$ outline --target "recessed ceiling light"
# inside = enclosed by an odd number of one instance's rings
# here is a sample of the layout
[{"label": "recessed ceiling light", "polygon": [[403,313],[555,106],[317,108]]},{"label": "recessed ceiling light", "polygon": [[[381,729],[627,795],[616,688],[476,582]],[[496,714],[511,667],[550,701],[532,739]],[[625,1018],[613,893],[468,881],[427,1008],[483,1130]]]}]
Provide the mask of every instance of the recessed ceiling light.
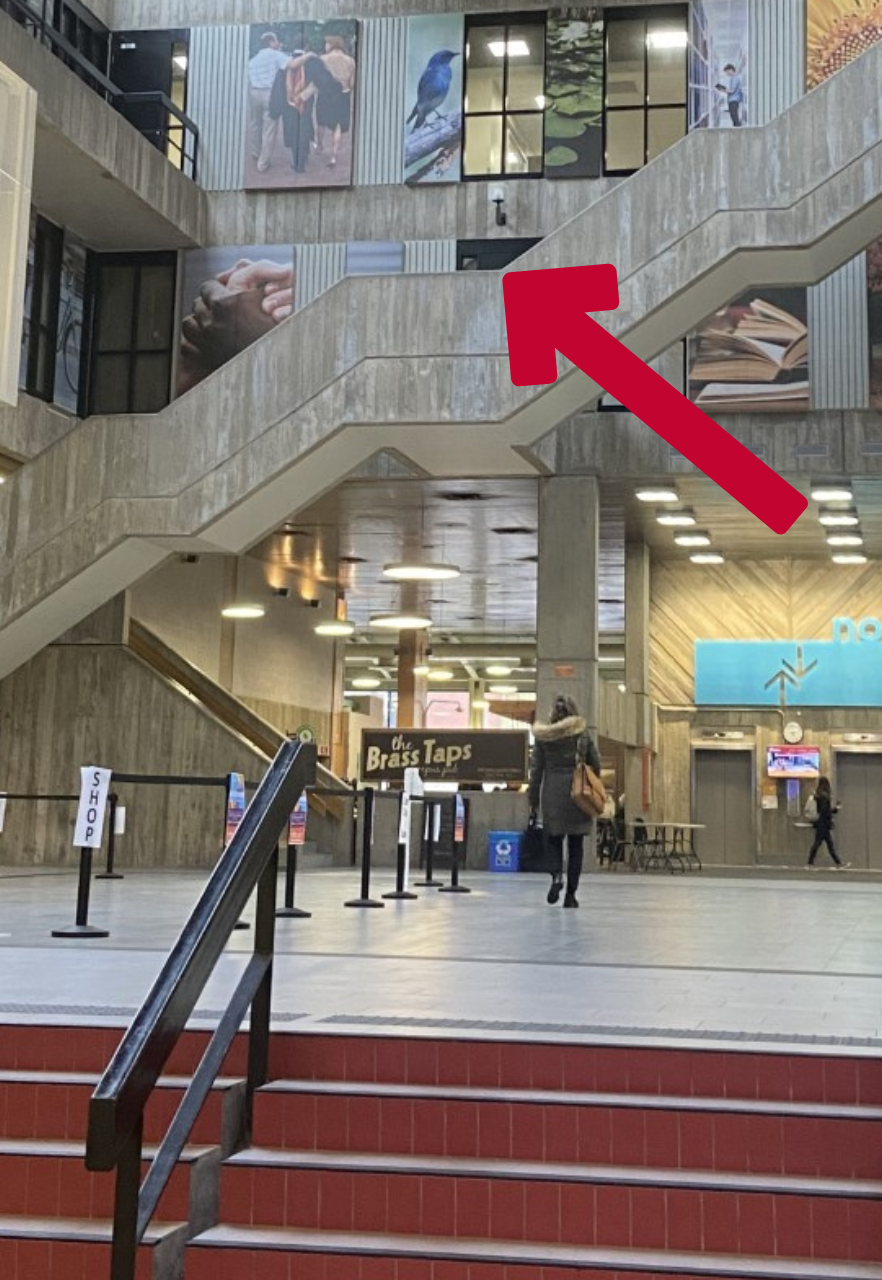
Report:
[{"label": "recessed ceiling light", "polygon": [[513,669],[510,665],[496,664],[485,667],[486,674],[492,677],[506,677],[511,675]]},{"label": "recessed ceiling light", "polygon": [[493,684],[489,686],[489,691],[494,694],[501,695],[510,695],[515,694],[519,691],[517,685],[509,684]]},{"label": "recessed ceiling light", "polygon": [[670,29],[664,30],[650,31],[647,35],[647,44],[650,49],[665,50],[685,48],[688,43],[688,33],[684,30]]},{"label": "recessed ceiling light", "polygon": [[369,676],[354,677],[350,683],[353,688],[360,689],[376,689],[380,687],[382,681],[378,678]]},{"label": "recessed ceiling light", "polygon": [[529,56],[530,51],[528,43],[521,39],[513,39],[508,41],[498,40],[488,42],[488,49],[494,57],[503,58],[507,53],[509,57],[522,57]]},{"label": "recessed ceiling light", "polygon": [[353,623],[343,620],[336,620],[318,624],[314,628],[314,633],[321,636],[338,637],[346,637],[351,635],[355,632],[355,627]]},{"label": "recessed ceiling light", "polygon": [[673,488],[644,488],[636,491],[636,496],[639,501],[649,503],[661,503],[676,502],[680,499],[677,493]]},{"label": "recessed ceiling light", "polygon": [[428,663],[419,663],[413,667],[413,674],[417,676],[425,676],[429,673],[430,668]]},{"label": "recessed ceiling light", "polygon": [[433,668],[428,669],[427,677],[430,682],[445,682],[455,679],[455,672],[446,668]]},{"label": "recessed ceiling light", "polygon": [[674,527],[686,527],[694,525],[696,523],[694,515],[686,509],[676,510],[677,511],[661,512],[656,514],[656,521],[663,526]]},{"label": "recessed ceiling light", "polygon": [[368,624],[371,628],[383,630],[421,630],[428,629],[432,624],[431,619],[423,615],[403,613],[399,614],[387,614],[375,615],[370,618]]},{"label": "recessed ceiling light", "polygon": [[859,522],[857,514],[853,512],[822,511],[819,515],[819,522],[823,525],[829,527],[851,527],[856,526]]},{"label": "recessed ceiling light", "polygon": [[831,556],[833,563],[841,565],[858,565],[867,563],[867,556],[861,553],[838,553]]},{"label": "recessed ceiling light", "polygon": [[812,486],[811,493],[812,499],[821,502],[849,502],[853,500],[853,493],[850,487],[843,485],[828,485]]},{"label": "recessed ceiling light", "polygon": [[708,565],[724,563],[724,556],[715,552],[699,552],[691,554],[689,558],[692,563]]},{"label": "recessed ceiling light", "polygon": [[265,614],[265,609],[262,605],[254,604],[242,603],[228,606],[222,609],[222,616],[229,619],[241,620],[262,618]]},{"label": "recessed ceiling light", "polygon": [[453,579],[461,575],[459,567],[451,564],[429,563],[424,564],[410,563],[391,563],[385,565],[383,569],[383,576],[397,581],[437,581]]},{"label": "recessed ceiling light", "polygon": [[858,533],[841,533],[839,534],[829,534],[826,539],[827,545],[833,547],[855,547],[863,545],[863,537]]},{"label": "recessed ceiling light", "polygon": [[687,533],[679,533],[674,536],[674,541],[676,545],[683,547],[705,547],[711,545],[711,538],[706,532],[698,531]]},{"label": "recessed ceiling light", "polygon": [[476,710],[486,710],[489,706],[489,702],[483,698],[476,698],[471,701],[471,707]]}]

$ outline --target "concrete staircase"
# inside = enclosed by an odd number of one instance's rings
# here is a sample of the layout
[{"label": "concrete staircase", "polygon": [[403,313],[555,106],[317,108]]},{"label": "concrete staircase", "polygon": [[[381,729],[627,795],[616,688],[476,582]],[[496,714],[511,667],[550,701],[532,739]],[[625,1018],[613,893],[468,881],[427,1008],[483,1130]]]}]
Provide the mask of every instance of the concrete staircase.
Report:
[{"label": "concrete staircase", "polygon": [[[5,553],[0,585],[0,677],[175,551],[241,551],[381,449],[394,449],[431,475],[533,474],[530,445],[597,394],[595,385],[561,361],[559,382],[551,389],[514,388],[509,378],[500,277],[495,273],[461,273],[449,276],[346,279],[156,417],[90,418],[18,472],[0,493],[0,539]],[[613,261],[620,277],[621,306],[602,321],[644,359],[669,347],[719,304],[751,284],[816,282],[869,244],[882,230],[882,47],[877,46],[768,125],[757,129],[695,132],[567,223],[519,261],[514,270]]]}]

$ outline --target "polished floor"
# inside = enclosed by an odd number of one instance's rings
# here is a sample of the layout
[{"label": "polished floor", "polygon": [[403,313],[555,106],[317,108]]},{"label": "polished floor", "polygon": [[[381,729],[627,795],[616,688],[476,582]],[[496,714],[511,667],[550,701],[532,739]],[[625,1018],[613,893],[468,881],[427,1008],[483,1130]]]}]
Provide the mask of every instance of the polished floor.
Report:
[{"label": "polished floor", "polygon": [[[545,878],[468,873],[472,894],[459,896],[420,888],[417,901],[388,902],[383,910],[345,908],[344,901],[358,896],[359,876],[353,871],[307,870],[298,878],[297,899],[312,918],[278,921],[274,1009],[278,1025],[343,1030],[395,1028],[458,1035],[699,1040],[835,1046],[870,1053],[882,1048],[882,885],[806,872],[781,881],[594,874],[584,877],[578,912],[545,905]],[[43,1019],[127,1021],[145,994],[205,882],[205,874],[127,872],[123,880],[93,882],[90,921],[111,931],[107,940],[53,940],[51,930],[73,921],[77,878],[71,871],[28,874],[9,868],[0,872],[0,1021]],[[196,1021],[209,1022],[222,1007],[251,945],[251,930],[236,931],[197,1010]],[[377,896],[393,887],[389,873],[379,873],[373,891]]]}]

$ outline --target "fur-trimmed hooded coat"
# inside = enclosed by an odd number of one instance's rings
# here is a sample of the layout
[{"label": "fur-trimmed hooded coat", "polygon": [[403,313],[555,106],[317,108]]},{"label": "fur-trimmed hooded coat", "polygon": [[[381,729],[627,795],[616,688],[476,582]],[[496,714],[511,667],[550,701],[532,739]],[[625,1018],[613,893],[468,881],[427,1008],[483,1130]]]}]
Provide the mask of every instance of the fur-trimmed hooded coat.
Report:
[{"label": "fur-trimmed hooded coat", "polygon": [[570,716],[551,724],[537,724],[533,726],[534,743],[531,760],[529,787],[529,804],[532,809],[541,810],[543,828],[549,836],[589,834],[591,820],[571,800],[572,781],[577,758],[588,764],[599,774],[601,765],[596,744],[587,732],[585,720],[580,716]]}]

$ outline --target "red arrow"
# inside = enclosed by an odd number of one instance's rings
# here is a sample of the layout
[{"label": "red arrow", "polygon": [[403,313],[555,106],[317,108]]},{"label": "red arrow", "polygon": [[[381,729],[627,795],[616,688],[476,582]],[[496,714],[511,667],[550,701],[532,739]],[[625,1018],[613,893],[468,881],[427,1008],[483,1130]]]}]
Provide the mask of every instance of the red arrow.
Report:
[{"label": "red arrow", "polygon": [[808,506],[806,498],[585,313],[589,310],[615,310],[619,302],[616,267],[607,265],[511,272],[502,277],[512,381],[517,386],[548,385],[557,379],[556,349],[775,532],[783,535]]}]

